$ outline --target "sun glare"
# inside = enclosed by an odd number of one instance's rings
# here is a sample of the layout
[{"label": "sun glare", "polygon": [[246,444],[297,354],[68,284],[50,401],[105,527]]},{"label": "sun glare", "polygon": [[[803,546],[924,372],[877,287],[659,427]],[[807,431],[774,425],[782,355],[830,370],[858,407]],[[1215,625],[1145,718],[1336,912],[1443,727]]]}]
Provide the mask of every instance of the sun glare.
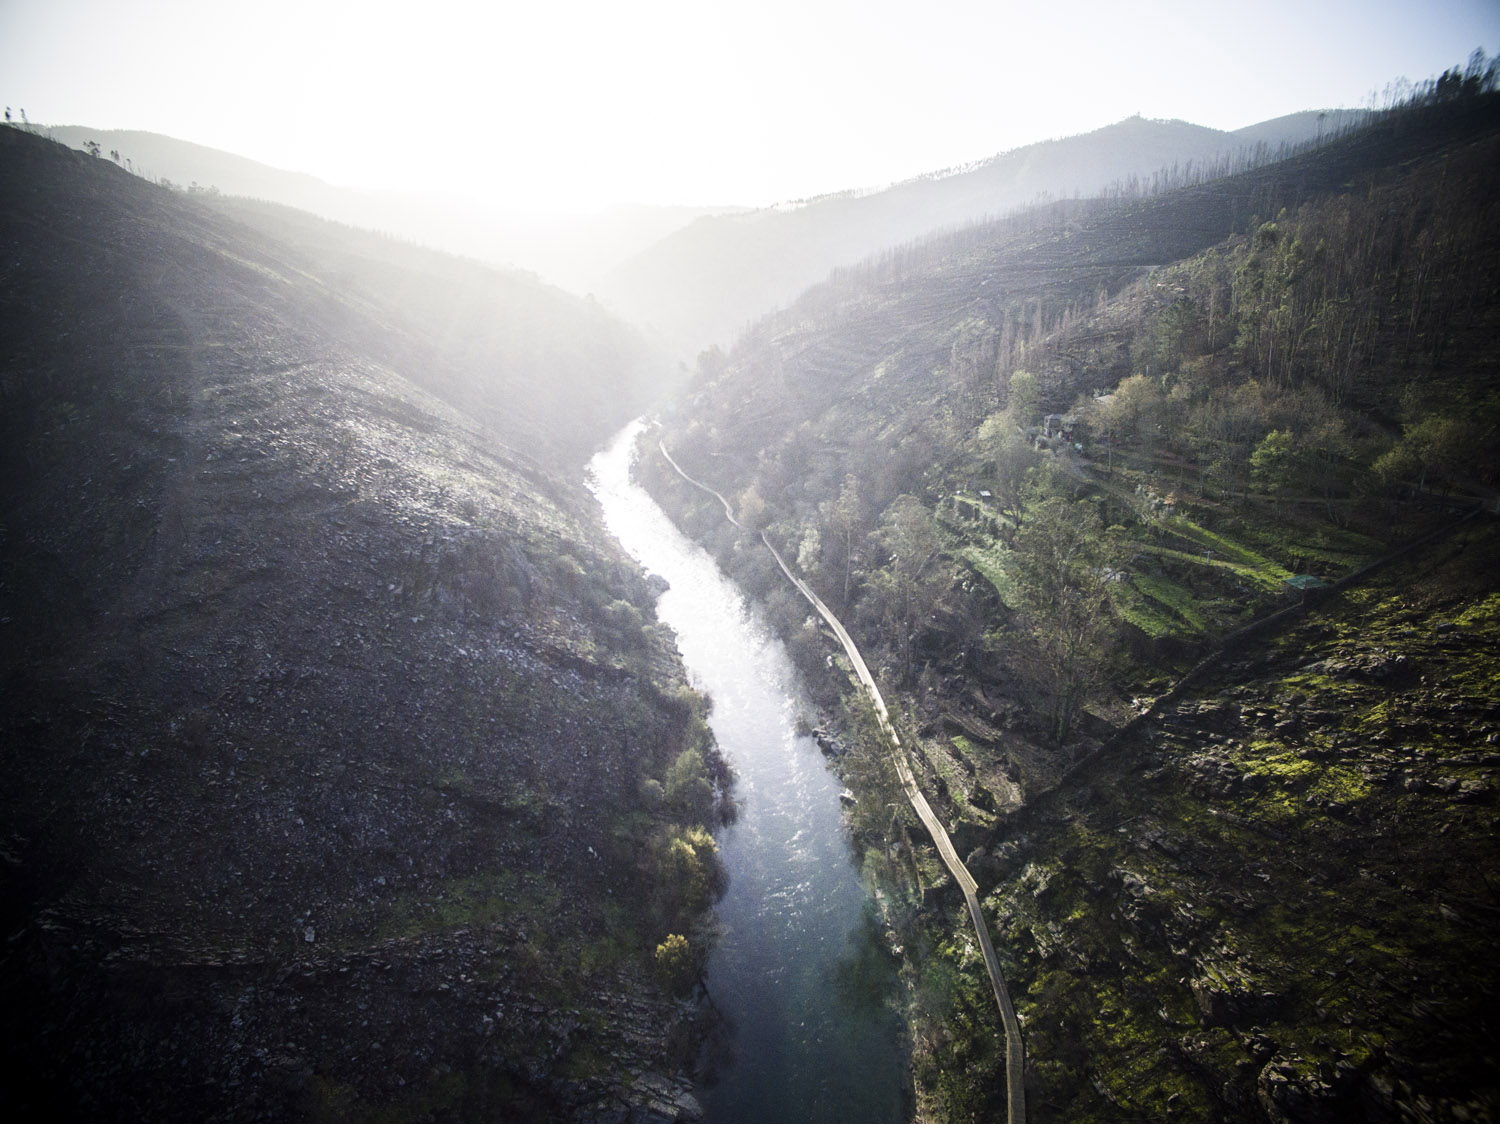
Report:
[{"label": "sun glare", "polygon": [[978,159],[1032,141],[1095,129],[1137,112],[1229,129],[1308,107],[1356,106],[1400,74],[1419,80],[1500,39],[1500,11],[1481,0],[1456,0],[1420,9],[1398,3],[1260,4],[1254,12],[1169,0],[1139,8],[1097,2],[1070,6],[1065,20],[1045,5],[948,0],[929,5],[775,0],[751,7],[658,0],[629,5],[587,0],[556,4],[369,4],[276,0],[246,8],[168,0],[134,5],[63,0],[8,8],[0,59],[10,99],[43,123],[146,129],[202,143],[348,185],[455,191],[508,203],[559,208],[622,201],[764,204],[842,189],[871,186]]}]

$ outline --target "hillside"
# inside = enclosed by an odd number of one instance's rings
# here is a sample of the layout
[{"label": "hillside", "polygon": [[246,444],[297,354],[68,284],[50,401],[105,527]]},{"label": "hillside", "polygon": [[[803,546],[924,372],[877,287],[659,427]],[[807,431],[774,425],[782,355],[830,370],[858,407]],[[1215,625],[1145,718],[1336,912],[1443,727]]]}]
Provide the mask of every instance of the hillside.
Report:
[{"label": "hillside", "polygon": [[[1254,570],[1267,594],[1296,569],[1358,558],[1396,530],[1381,491],[1415,478],[1438,459],[1416,436],[1428,415],[1454,419],[1446,480],[1478,486],[1483,470],[1457,471],[1461,448],[1467,466],[1484,466],[1495,367],[1493,307],[1484,299],[1499,261],[1490,168],[1497,137],[1492,102],[1398,118],[1278,165],[1151,199],[1062,202],[883,256],[809,291],[795,306],[752,327],[723,361],[706,361],[667,427],[668,443],[728,496],[753,496],[774,536],[792,552],[816,538],[814,585],[851,612],[882,567],[864,562],[894,501],[914,495],[945,530],[944,554],[989,585],[1036,495],[1027,473],[1043,473],[1042,491],[1087,493],[1102,516],[1137,529],[1117,566],[1131,571],[1129,552],[1210,548]],[[1016,606],[968,604],[933,593],[940,623],[924,627],[924,647],[951,653],[935,665],[995,679],[978,634]],[[1293,511],[1309,517],[1300,555],[1295,540],[1262,554]],[[1210,524],[1252,523],[1240,548],[1205,542]],[[1043,436],[1047,414],[1072,416],[1073,442]],[[855,499],[847,516],[834,509],[851,476]],[[881,635],[878,604],[869,604],[871,637]],[[1235,608],[1234,588],[1220,591],[1220,608]],[[1419,400],[1406,391],[1416,377],[1427,390]],[[1375,221],[1399,211],[1409,222]]]},{"label": "hillside", "polygon": [[[1500,1101],[1469,1002],[1496,989],[1481,943],[1489,890],[1443,862],[1460,853],[1467,871],[1493,866],[1495,650],[1488,630],[1498,544],[1490,520],[1500,484],[1500,324],[1492,297],[1500,280],[1500,102],[1494,90],[1449,88],[1310,153],[1153,197],[1063,201],[885,254],[834,276],[746,332],[727,356],[704,355],[695,384],[663,421],[662,438],[685,469],[729,497],[744,524],[769,538],[851,628],[899,718],[923,787],[983,887],[1025,1018],[1034,1119],[1482,1120]],[[921,1111],[931,1120],[997,1119],[1001,1060],[985,973],[954,919],[963,907],[915,825],[862,810],[886,802],[858,751],[846,763],[867,873],[882,887],[891,943],[905,950]],[[651,489],[764,605],[833,714],[850,705],[824,636],[768,559],[658,460],[643,461]],[[1361,578],[1361,568],[1433,533],[1428,551]],[[1323,615],[1297,615],[1343,582]],[[1212,661],[1181,695],[1173,687],[1206,658]],[[1340,929],[1366,917],[1356,949]],[[842,711],[857,748],[859,715]]]},{"label": "hillside", "polygon": [[[1238,648],[1160,712],[1135,726],[1110,752],[1009,820],[1003,838],[977,862],[993,882],[984,906],[1003,939],[1007,975],[1027,1030],[1034,1120],[1453,1121],[1486,1119],[1500,1109],[1494,1042],[1500,979],[1492,953],[1495,916],[1497,729],[1500,536],[1493,521],[1462,531],[1307,615],[1281,635]],[[951,1009],[932,1026],[922,1063],[949,1119],[992,1118],[1004,1064],[983,1028],[993,1020],[983,972],[959,941],[932,948],[932,975],[949,972]]]},{"label": "hillside", "polygon": [[667,391],[678,376],[668,361],[592,300],[580,299],[516,271],[502,270],[325,220],[275,204],[223,197],[199,200],[203,208],[231,219],[245,236],[258,235],[276,245],[294,247],[294,257],[278,250],[297,273],[286,307],[324,310],[317,330],[386,359],[422,387],[469,414],[514,447],[558,468],[577,469],[613,431]]},{"label": "hillside", "polygon": [[674,1104],[687,1027],[652,971],[652,950],[669,932],[694,933],[712,877],[712,779],[726,779],[643,577],[605,532],[578,478],[577,460],[631,405],[615,382],[640,345],[590,307],[530,283],[281,212],[188,198],[16,129],[0,130],[1,339],[0,675],[3,691],[0,893],[8,937],[0,967],[11,1111],[23,1119],[141,1120],[556,1119]]},{"label": "hillside", "polygon": [[508,210],[455,193],[455,185],[436,185],[428,192],[373,191],[335,185],[307,174],[275,168],[228,152],[157,134],[134,130],[102,130],[80,125],[54,125],[43,130],[49,137],[79,150],[93,140],[105,155],[118,154],[120,164],[153,181],[169,182],[180,188],[271,202],[356,227],[381,231],[431,247],[497,265],[533,271],[550,282],[577,293],[589,291],[608,270],[701,216],[735,211],[733,207],[615,206],[591,213],[549,214]]},{"label": "hillside", "polygon": [[845,193],[743,214],[702,218],[620,265],[601,284],[600,295],[626,315],[652,328],[687,357],[714,343],[727,347],[742,328],[771,310],[783,306],[834,269],[933,233],[968,225],[1047,198],[1096,195],[1112,186],[1136,193],[1169,176],[1191,177],[1208,169],[1314,139],[1351,123],[1350,115],[1320,116],[1309,112],[1231,133],[1180,122],[1131,118],[1087,134],[1039,143],[1001,154],[975,166],[916,178],[878,191]]}]

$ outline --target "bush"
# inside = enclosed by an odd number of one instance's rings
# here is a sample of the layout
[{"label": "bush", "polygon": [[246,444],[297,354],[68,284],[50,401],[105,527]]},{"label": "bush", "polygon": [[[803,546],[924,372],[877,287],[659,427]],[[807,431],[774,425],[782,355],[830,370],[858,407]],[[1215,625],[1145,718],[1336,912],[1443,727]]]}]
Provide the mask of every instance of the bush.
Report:
[{"label": "bush", "polygon": [[658,974],[665,986],[675,994],[684,994],[691,990],[702,972],[698,953],[683,935],[672,933],[655,948],[655,963]]},{"label": "bush", "polygon": [[714,791],[708,779],[702,751],[689,747],[681,752],[667,771],[664,788],[666,805],[687,823],[709,823],[713,813]]},{"label": "bush", "polygon": [[654,902],[658,919],[667,927],[691,921],[706,909],[723,886],[723,877],[715,842],[706,829],[700,826],[685,828],[675,827],[659,838],[655,850],[654,877],[655,885]]}]

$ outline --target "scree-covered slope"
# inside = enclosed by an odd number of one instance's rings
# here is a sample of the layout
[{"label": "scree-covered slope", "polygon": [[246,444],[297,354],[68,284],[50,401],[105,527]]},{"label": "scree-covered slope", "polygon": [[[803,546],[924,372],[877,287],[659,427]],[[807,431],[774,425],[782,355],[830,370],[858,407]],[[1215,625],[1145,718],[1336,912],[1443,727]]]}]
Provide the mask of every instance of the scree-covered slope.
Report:
[{"label": "scree-covered slope", "polygon": [[[0,457],[0,691],[0,854],[7,939],[0,970],[11,1101],[31,1117],[102,1119],[370,1119],[377,1110],[416,1118],[555,1119],[677,1095],[669,1043],[678,1017],[650,971],[651,951],[670,931],[687,932],[704,904],[661,858],[713,810],[701,800],[641,801],[670,765],[712,773],[717,759],[643,578],[602,530],[570,455],[608,433],[608,411],[562,409],[568,392],[610,398],[614,348],[628,337],[535,286],[427,255],[423,293],[404,299],[399,248],[383,262],[339,232],[297,242],[295,219],[255,226],[23,132],[0,130]],[[552,386],[535,387],[557,355],[569,362]],[[477,344],[461,328],[487,316],[491,334]]]}]

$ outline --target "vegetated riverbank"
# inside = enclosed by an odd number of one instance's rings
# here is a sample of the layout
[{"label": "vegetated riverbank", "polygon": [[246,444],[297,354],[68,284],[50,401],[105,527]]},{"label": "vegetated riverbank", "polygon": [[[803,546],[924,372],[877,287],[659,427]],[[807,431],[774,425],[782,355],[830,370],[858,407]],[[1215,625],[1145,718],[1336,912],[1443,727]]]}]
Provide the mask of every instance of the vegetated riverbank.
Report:
[{"label": "vegetated riverbank", "polygon": [[[818,738],[840,774],[857,793],[848,813],[861,869],[877,895],[887,946],[902,962],[908,1020],[917,1012],[919,974],[912,953],[927,943],[915,919],[922,914],[940,930],[949,930],[952,920],[936,900],[944,887],[952,887],[954,878],[939,855],[928,846],[933,838],[914,810],[897,763],[891,738],[917,738],[906,716],[894,713],[883,726],[839,639],[830,630],[821,660],[813,660],[815,640],[804,634],[800,653],[806,670],[820,686],[826,710]],[[764,552],[779,572],[784,565],[757,537],[746,532],[724,499],[699,484],[689,484],[690,493],[672,488],[674,500],[696,497],[739,534],[730,544],[731,557],[720,557],[742,573],[750,552]],[[653,449],[654,440],[648,435],[641,443],[649,460],[642,473],[660,485],[667,479],[660,467],[670,461]],[[806,619],[804,630],[828,628],[804,600],[802,607],[813,614]],[[967,930],[958,939],[979,955],[974,930]],[[1013,1066],[1017,1104],[1021,1104],[1022,1065]],[[688,484],[679,466],[673,465],[669,477],[679,484]],[[702,515],[704,506],[680,506],[680,513]],[[922,1089],[918,1088],[918,1116],[926,1118]],[[1007,1074],[1001,1073],[1002,1118]],[[1006,1043],[1003,1030],[999,1050],[1003,1067]],[[995,981],[995,995],[1004,990],[1004,980]],[[975,922],[983,925],[975,905]]]},{"label": "vegetated riverbank", "polygon": [[[1497,856],[1495,798],[1500,680],[1496,528],[1483,518],[1339,595],[1284,631],[1253,642],[1074,776],[974,837],[969,854],[1027,1030],[1032,1120],[1107,1120],[1130,1115],[1255,1121],[1477,1119],[1496,1110],[1495,1072],[1482,1044],[1498,979],[1483,947],[1495,892],[1483,880]],[[892,936],[904,953],[921,1113],[929,1119],[995,1119],[1003,1115],[1001,1037],[977,952],[954,921],[960,903],[931,855],[893,818],[884,830],[863,818],[866,869],[878,878]],[[756,573],[752,541],[722,534],[722,510],[648,468],[653,487],[741,573]],[[842,761],[862,804],[892,787],[857,751]],[[842,675],[821,678],[831,706]]]},{"label": "vegetated riverbank", "polygon": [[[1318,583],[1334,580],[1495,496],[1497,305],[1489,298],[1500,275],[1500,224],[1496,218],[1500,93],[1479,82],[1431,92],[1316,152],[1153,198],[1063,202],[922,244],[837,275],[745,332],[727,356],[710,351],[664,428],[674,455],[774,544],[849,627],[909,731],[915,769],[973,872],[999,871],[1017,809],[1045,795],[1087,791],[1095,774],[1077,763],[1111,759],[1126,728],[1222,638]],[[899,821],[871,817],[889,801],[889,779],[854,751],[842,765],[858,793],[867,867],[885,874],[893,929],[913,968],[915,1068],[931,1119],[992,1114],[993,1035],[983,1034],[973,950],[954,940],[941,875]],[[827,640],[761,550],[724,523],[716,506],[661,478],[660,495],[758,598],[836,712],[846,680],[829,665]],[[1061,1030],[1049,1047],[1062,1065],[1028,1101],[1087,1114],[1122,1097],[1118,1054],[1084,1048],[1082,1026]],[[1245,1107],[1216,1087],[1226,1117],[1276,1116],[1278,1088],[1308,1083],[1296,1062],[1283,1058]],[[1066,997],[1055,987],[1033,1001],[1032,1021],[1056,1017]],[[1416,961],[1419,973],[1443,973],[1452,948],[1429,947]]]}]

